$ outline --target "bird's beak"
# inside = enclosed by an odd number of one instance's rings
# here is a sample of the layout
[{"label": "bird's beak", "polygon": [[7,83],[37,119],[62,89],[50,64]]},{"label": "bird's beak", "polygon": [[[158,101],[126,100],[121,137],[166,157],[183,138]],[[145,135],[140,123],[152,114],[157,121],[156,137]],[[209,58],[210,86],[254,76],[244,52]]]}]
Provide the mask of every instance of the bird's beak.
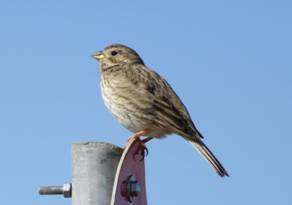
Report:
[{"label": "bird's beak", "polygon": [[95,59],[99,61],[100,60],[104,58],[106,56],[101,52],[97,52],[92,55],[91,56]]}]

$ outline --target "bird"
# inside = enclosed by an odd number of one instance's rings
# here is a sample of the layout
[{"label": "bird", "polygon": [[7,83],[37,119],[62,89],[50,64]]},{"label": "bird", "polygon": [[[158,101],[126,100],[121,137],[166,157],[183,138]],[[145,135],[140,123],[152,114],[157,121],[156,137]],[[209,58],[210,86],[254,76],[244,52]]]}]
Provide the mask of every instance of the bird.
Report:
[{"label": "bird", "polygon": [[146,137],[145,142],[154,138],[163,138],[171,134],[177,134],[190,143],[207,161],[221,177],[230,176],[223,166],[207,146],[202,142],[203,136],[196,127],[187,109],[179,97],[168,82],[159,74],[145,65],[143,60],[135,50],[125,45],[115,43],[106,47],[101,51],[96,52],[91,56],[99,62],[101,92],[103,100],[106,106],[118,122],[134,134],[130,139],[136,139],[140,137]]}]

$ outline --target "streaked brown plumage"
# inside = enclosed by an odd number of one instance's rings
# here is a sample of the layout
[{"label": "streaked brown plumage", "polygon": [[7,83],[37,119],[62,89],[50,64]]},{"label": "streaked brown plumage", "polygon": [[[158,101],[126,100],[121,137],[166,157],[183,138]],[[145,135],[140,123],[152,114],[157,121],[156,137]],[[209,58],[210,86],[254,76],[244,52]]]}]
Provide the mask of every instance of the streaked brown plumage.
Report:
[{"label": "streaked brown plumage", "polygon": [[121,124],[132,132],[136,133],[136,138],[142,135],[150,137],[160,138],[173,133],[178,134],[191,143],[210,164],[217,172],[221,176],[228,176],[227,172],[221,164],[208,148],[202,141],[203,136],[196,128],[185,106],[165,79],[154,71],[146,67],[143,61],[137,53],[132,49],[126,46],[119,44],[114,44],[105,48],[102,52],[98,52],[93,55],[95,59],[99,60],[100,64],[101,78],[101,89],[103,99],[107,107],[117,120]]}]

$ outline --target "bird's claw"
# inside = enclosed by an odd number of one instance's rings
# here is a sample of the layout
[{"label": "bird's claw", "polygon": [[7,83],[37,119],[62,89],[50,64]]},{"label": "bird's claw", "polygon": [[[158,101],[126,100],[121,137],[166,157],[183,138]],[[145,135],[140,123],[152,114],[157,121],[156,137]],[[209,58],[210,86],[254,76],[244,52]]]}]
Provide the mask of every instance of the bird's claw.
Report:
[{"label": "bird's claw", "polygon": [[146,147],[144,142],[142,141],[140,141],[140,144],[137,150],[137,155],[140,155],[141,157],[140,161],[144,160],[147,155],[148,157],[149,152],[147,147]]}]

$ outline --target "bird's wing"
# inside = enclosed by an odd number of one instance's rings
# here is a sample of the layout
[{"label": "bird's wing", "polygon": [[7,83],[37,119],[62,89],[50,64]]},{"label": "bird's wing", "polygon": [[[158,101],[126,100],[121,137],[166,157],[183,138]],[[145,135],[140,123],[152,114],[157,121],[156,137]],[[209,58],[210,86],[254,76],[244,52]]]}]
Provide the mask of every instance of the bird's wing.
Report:
[{"label": "bird's wing", "polygon": [[174,128],[174,131],[183,136],[188,138],[193,137],[204,138],[196,128],[185,106],[167,81],[154,71],[148,68],[142,64],[136,64],[131,66],[127,69],[129,73],[128,75],[138,88],[136,89],[143,89],[143,94],[147,97],[153,101],[151,103],[154,109],[160,117],[162,119]]}]

